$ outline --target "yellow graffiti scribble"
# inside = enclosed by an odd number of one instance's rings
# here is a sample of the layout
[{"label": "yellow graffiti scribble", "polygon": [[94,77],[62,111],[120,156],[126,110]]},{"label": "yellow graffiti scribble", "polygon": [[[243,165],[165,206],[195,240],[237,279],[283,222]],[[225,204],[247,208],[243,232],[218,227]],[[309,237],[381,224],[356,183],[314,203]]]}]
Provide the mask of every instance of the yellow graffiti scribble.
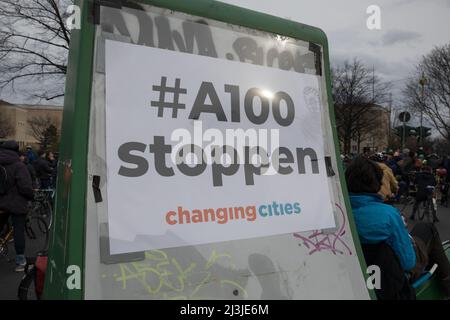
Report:
[{"label": "yellow graffiti scribble", "polygon": [[[145,252],[145,258],[149,260],[161,261],[168,260],[168,256],[167,255],[165,252],[160,250],[155,249],[150,251]],[[158,256],[159,254],[160,256],[160,257]]]},{"label": "yellow graffiti scribble", "polygon": [[209,281],[211,277],[211,273],[210,272],[206,272],[206,275],[200,283],[193,291],[191,294],[191,297],[194,297],[201,288]]},{"label": "yellow graffiti scribble", "polygon": [[[122,289],[126,289],[127,281],[133,279],[137,279],[148,292],[152,294],[158,293],[162,286],[162,280],[158,272],[154,268],[148,267],[143,269],[136,265],[136,263],[132,263],[131,266],[135,268],[133,270],[125,264],[120,264],[120,270],[121,276],[116,279],[118,281],[122,281]],[[147,278],[150,273],[154,273],[159,278],[159,284],[154,288],[147,282]]]},{"label": "yellow graffiti scribble", "polygon": [[[220,258],[225,258],[231,261],[232,259],[231,255],[227,253],[217,253],[214,249],[211,253],[204,266],[199,266],[193,262],[186,267],[182,267],[181,263],[175,258],[169,258],[167,254],[161,250],[154,250],[145,252],[145,262],[119,263],[120,272],[120,276],[115,277],[116,281],[121,282],[122,289],[127,289],[127,281],[133,280],[137,280],[142,286],[148,294],[153,295],[162,294],[163,299],[181,299],[185,300],[190,299],[209,299],[212,297],[201,297],[196,295],[205,288],[212,279],[212,273],[210,270],[217,262]],[[192,292],[188,295],[178,295],[174,296],[162,291],[169,291],[173,293],[181,293],[187,290],[193,285],[188,279],[195,275],[202,275],[200,283],[193,288]],[[245,297],[249,297],[246,291],[238,282],[224,279],[218,282],[220,286],[227,285],[240,290]]]},{"label": "yellow graffiti scribble", "polygon": [[214,249],[211,253],[209,258],[206,264],[205,269],[207,270],[216,263],[217,260],[221,258],[229,258],[230,260],[232,259],[231,255],[227,253],[217,254],[215,250]]}]

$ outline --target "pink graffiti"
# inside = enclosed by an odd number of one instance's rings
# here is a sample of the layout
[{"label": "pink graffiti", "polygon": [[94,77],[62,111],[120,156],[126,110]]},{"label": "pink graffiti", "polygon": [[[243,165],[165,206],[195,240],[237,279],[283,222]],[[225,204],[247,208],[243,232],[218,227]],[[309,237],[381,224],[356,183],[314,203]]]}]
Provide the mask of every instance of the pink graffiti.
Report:
[{"label": "pink graffiti", "polygon": [[343,237],[346,233],[345,229],[346,225],[346,216],[343,209],[337,204],[335,204],[339,211],[341,215],[342,222],[339,229],[335,232],[326,234],[319,230],[315,230],[311,231],[309,235],[303,236],[297,233],[293,234],[296,238],[301,239],[306,248],[310,249],[309,256],[317,252],[329,251],[336,255],[337,253],[342,255],[347,254],[352,255],[352,252],[349,246]]}]

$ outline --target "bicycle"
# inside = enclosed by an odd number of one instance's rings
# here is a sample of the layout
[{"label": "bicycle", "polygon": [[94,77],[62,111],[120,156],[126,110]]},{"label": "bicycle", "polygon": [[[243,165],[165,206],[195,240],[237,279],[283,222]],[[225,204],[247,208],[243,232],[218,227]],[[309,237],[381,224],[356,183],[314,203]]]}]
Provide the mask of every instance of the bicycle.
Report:
[{"label": "bicycle", "polygon": [[428,222],[434,223],[434,218],[436,215],[436,201],[434,193],[435,187],[433,186],[427,186],[427,198],[418,208],[418,216],[419,220],[423,220],[425,217]]},{"label": "bicycle", "polygon": [[449,187],[448,183],[444,183],[446,184],[440,184],[439,187],[441,197],[440,201],[440,205],[446,208],[450,207],[449,206],[448,196],[449,188]]},{"label": "bicycle", "polygon": [[46,267],[47,265],[47,258],[48,254],[46,250],[42,252],[39,252],[35,258],[27,258],[27,262],[24,273],[18,288],[18,296],[19,300],[41,300],[44,284]]},{"label": "bicycle", "polygon": [[413,205],[414,205],[417,191],[416,187],[414,184],[410,184],[404,195],[400,195],[398,202],[396,203],[397,207],[401,213],[405,213],[403,212],[409,207]]},{"label": "bicycle", "polygon": [[[21,300],[40,300],[43,291],[45,270],[46,266],[49,235],[48,228],[44,219],[39,216],[29,216],[27,218],[27,222],[25,230],[28,237],[35,240],[44,240],[44,244],[42,250],[38,251],[36,258],[27,257],[27,263],[25,267],[24,274],[19,285],[18,292],[18,298]],[[43,231],[43,239],[35,232],[34,223],[39,224],[38,230]],[[45,261],[40,261],[42,256]],[[45,266],[42,266],[43,262]]]},{"label": "bicycle", "polygon": [[45,230],[40,230],[43,232],[48,232],[51,228],[53,217],[53,202],[55,190],[51,189],[39,189],[35,191],[35,195],[33,200],[30,206],[30,214],[33,216],[38,216],[44,219],[46,223],[47,229]]},{"label": "bicycle", "polygon": [[[25,233],[27,237],[31,240],[36,240],[43,241],[44,243],[41,250],[47,250],[48,241],[49,237],[48,228],[46,222],[42,217],[34,216],[27,215],[25,227]],[[13,259],[8,259],[9,247],[9,243],[14,240],[14,228],[8,223],[5,227],[4,237],[0,237],[0,256],[4,256],[7,262],[11,262]],[[37,230],[41,231],[43,230],[46,232],[38,232]]]},{"label": "bicycle", "polygon": [[443,206],[448,207],[448,199],[449,185],[450,181],[448,179],[447,170],[444,168],[437,168],[434,173],[440,195],[440,204]]},{"label": "bicycle", "polygon": [[5,227],[5,234],[4,236],[0,238],[0,256],[3,256],[6,260],[8,262],[12,261],[8,257],[9,250],[8,243],[13,240],[13,228],[8,225],[6,226]]},{"label": "bicycle", "polygon": [[34,216],[29,214],[27,217],[25,228],[25,232],[28,238],[32,240],[38,240],[40,241],[45,240],[43,245],[42,250],[46,250],[48,242],[49,236],[49,229],[46,221],[42,217],[38,216]]},{"label": "bicycle", "polygon": [[413,205],[414,205],[415,199],[415,195],[414,195],[411,193],[410,193],[405,196],[400,198],[399,202],[398,203],[399,209],[402,213],[409,207]]}]

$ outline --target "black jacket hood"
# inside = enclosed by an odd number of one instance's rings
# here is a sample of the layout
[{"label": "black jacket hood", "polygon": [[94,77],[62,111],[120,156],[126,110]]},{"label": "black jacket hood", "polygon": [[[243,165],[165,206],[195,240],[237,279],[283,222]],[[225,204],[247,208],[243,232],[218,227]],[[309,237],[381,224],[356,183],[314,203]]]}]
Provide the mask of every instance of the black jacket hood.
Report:
[{"label": "black jacket hood", "polygon": [[10,141],[4,141],[4,142],[0,144],[0,148],[3,149],[13,150],[14,151],[19,152],[19,145],[16,141],[12,140],[8,140]]},{"label": "black jacket hood", "polygon": [[19,154],[15,151],[7,149],[1,148],[0,149],[0,165],[4,165],[4,166],[12,164],[20,161],[19,156]]}]

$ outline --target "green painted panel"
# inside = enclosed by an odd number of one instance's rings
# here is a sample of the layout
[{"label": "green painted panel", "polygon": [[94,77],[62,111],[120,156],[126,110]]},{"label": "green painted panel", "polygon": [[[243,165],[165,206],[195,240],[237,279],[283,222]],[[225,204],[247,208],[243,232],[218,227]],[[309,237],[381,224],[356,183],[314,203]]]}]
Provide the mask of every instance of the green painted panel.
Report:
[{"label": "green painted panel", "polygon": [[88,17],[91,5],[88,1],[79,0],[75,3],[80,7],[82,15],[81,30],[72,30],[65,95],[60,154],[58,169],[57,195],[54,224],[52,230],[49,247],[49,258],[44,296],[48,299],[82,299],[82,290],[78,289],[68,290],[66,286],[66,271],[68,266],[74,265],[83,270],[84,246],[85,198],[86,193],[87,171],[87,156],[89,117],[91,90],[94,35],[94,25],[88,22]]}]

